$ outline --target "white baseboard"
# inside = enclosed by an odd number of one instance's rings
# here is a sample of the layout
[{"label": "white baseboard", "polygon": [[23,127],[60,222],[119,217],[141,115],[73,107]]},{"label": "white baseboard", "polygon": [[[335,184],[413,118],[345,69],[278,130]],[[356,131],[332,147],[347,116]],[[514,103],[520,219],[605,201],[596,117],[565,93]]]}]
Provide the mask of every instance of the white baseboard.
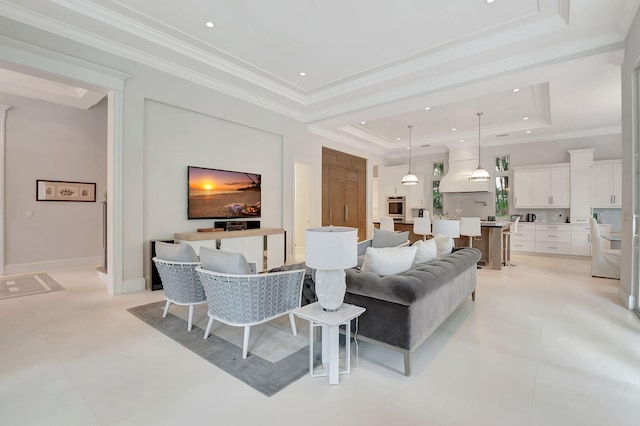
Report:
[{"label": "white baseboard", "polygon": [[142,278],[138,278],[129,280],[123,280],[122,294],[144,291],[146,287],[145,284],[145,280],[142,276]]},{"label": "white baseboard", "polygon": [[62,269],[82,267],[96,267],[102,264],[102,257],[100,256],[93,257],[66,259],[38,262],[26,263],[9,265],[5,265],[5,275],[18,275],[43,272]]},{"label": "white baseboard", "polygon": [[626,289],[624,287],[620,286],[618,290],[618,295],[619,299],[622,303],[627,309],[631,310],[635,309],[636,305],[636,299],[634,295],[630,294],[630,292]]}]

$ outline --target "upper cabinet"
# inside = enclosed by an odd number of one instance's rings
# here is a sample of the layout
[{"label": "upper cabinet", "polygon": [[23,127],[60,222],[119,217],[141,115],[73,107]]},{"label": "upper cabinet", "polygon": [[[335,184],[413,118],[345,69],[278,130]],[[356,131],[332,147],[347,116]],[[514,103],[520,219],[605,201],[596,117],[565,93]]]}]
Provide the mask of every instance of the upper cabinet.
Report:
[{"label": "upper cabinet", "polygon": [[389,196],[406,196],[406,204],[408,208],[425,208],[426,204],[424,186],[425,179],[425,175],[416,174],[419,182],[417,185],[404,185],[401,183],[402,177],[406,175],[408,171],[408,165],[392,166],[384,167],[382,173],[382,183],[381,187],[383,192],[380,199],[385,199]]},{"label": "upper cabinet", "polygon": [[621,181],[622,177],[621,160],[611,160],[609,161],[598,161],[593,163],[591,174],[591,193],[592,207],[597,208],[620,208],[622,200],[622,188]]},{"label": "upper cabinet", "polygon": [[570,168],[568,164],[560,164],[556,165],[536,166],[525,167],[514,169],[514,204],[515,208],[568,208],[570,205]]}]

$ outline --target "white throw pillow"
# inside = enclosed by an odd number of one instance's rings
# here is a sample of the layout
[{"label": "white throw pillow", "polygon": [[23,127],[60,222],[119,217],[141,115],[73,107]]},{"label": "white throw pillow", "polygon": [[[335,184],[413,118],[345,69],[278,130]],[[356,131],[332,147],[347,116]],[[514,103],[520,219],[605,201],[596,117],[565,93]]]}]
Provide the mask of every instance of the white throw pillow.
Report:
[{"label": "white throw pillow", "polygon": [[247,274],[252,274],[251,269],[245,257],[240,253],[234,253],[203,246],[200,250],[200,257],[202,269],[228,274],[236,274],[240,275]]},{"label": "white throw pillow", "polygon": [[414,260],[414,264],[430,261],[437,259],[438,249],[435,239],[430,239],[425,241],[421,239],[412,245],[417,247],[416,255]]},{"label": "white throw pillow", "polygon": [[417,246],[411,246],[409,247],[393,247],[379,248],[367,247],[363,264],[360,270],[375,273],[379,275],[391,275],[405,272],[411,268],[416,254]]},{"label": "white throw pillow", "polygon": [[451,253],[454,246],[454,242],[452,238],[439,234],[438,234],[433,238],[437,246],[437,258],[441,258]]}]

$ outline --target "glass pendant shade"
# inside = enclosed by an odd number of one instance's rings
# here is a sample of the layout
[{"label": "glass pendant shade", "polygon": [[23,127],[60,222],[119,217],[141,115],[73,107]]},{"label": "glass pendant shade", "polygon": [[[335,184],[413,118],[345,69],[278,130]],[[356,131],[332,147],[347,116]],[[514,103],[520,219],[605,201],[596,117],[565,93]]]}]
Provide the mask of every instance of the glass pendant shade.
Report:
[{"label": "glass pendant shade", "polygon": [[477,113],[478,117],[478,165],[471,175],[469,179],[471,181],[490,181],[490,176],[489,172],[481,167],[480,162],[480,150],[481,136],[480,131],[481,127],[480,124],[481,116],[483,115],[482,111]]},{"label": "glass pendant shade", "polygon": [[411,172],[411,132],[413,125],[408,125],[409,131],[409,168],[408,172],[401,180],[401,184],[406,185],[415,185],[419,183],[417,176]]}]

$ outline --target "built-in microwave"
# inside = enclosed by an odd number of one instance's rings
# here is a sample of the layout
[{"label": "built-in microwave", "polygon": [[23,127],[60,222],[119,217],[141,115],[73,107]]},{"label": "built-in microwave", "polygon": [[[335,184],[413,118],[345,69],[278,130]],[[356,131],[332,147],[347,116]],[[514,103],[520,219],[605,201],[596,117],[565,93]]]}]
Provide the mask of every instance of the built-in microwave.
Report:
[{"label": "built-in microwave", "polygon": [[406,196],[388,196],[387,199],[387,203],[386,216],[396,219],[404,219],[406,211]]}]

